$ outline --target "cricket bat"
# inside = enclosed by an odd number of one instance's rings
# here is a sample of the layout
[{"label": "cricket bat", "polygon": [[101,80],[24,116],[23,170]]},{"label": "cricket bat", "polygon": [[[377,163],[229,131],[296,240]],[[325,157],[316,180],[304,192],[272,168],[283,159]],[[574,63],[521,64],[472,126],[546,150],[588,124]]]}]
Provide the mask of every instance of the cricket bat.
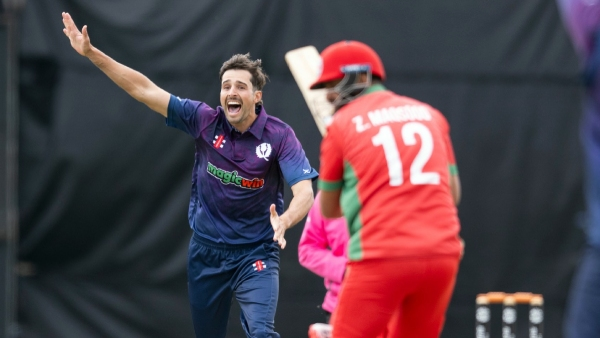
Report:
[{"label": "cricket bat", "polygon": [[326,132],[326,128],[331,119],[334,112],[334,107],[326,98],[327,89],[322,89],[310,90],[310,85],[316,81],[320,75],[321,59],[317,49],[313,46],[307,46],[289,51],[285,54],[285,60],[302,94],[310,111],[321,134],[324,136]]}]

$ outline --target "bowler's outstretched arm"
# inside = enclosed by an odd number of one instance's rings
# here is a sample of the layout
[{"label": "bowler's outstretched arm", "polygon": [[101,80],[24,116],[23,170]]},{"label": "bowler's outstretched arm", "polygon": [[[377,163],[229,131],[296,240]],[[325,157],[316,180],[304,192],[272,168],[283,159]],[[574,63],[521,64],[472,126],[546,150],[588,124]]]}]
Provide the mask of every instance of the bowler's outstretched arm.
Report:
[{"label": "bowler's outstretched arm", "polygon": [[69,13],[62,12],[62,16],[63,22],[65,27],[63,31],[70,41],[72,47],[81,55],[86,57],[108,76],[115,83],[135,99],[145,104],[150,108],[166,117],[170,98],[170,94],[156,85],[144,75],[126,66],[119,63],[91,45],[87,27],[85,24],[80,32]]}]

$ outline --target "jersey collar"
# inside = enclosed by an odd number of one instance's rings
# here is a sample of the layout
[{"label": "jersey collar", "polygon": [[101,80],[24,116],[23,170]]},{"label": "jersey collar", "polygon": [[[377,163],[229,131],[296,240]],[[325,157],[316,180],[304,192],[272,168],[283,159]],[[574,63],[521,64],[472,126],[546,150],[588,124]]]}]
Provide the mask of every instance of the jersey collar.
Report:
[{"label": "jersey collar", "polygon": [[[255,120],[250,127],[246,132],[250,133],[260,140],[268,117],[262,105],[261,106],[257,105],[255,108],[255,112],[257,116]],[[235,131],[239,133],[239,131],[226,120],[228,119],[224,119],[226,124],[228,127],[230,133]]]},{"label": "jersey collar", "polygon": [[264,108],[262,105],[257,105],[255,109],[257,116],[256,120],[255,120],[251,126],[248,131],[252,134],[258,139],[260,140],[265,127],[267,121],[267,117],[268,117]]},{"label": "jersey collar", "polygon": [[369,94],[374,92],[383,91],[387,90],[383,84],[379,83],[375,84],[364,90],[363,95]]}]

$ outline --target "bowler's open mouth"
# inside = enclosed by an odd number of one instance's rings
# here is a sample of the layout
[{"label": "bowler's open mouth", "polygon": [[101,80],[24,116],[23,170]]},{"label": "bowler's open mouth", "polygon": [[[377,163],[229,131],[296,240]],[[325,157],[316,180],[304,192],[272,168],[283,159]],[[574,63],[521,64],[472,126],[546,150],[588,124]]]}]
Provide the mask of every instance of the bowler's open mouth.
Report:
[{"label": "bowler's open mouth", "polygon": [[236,101],[228,101],[227,106],[227,110],[229,114],[236,114],[240,111],[241,107],[241,103],[240,103]]}]

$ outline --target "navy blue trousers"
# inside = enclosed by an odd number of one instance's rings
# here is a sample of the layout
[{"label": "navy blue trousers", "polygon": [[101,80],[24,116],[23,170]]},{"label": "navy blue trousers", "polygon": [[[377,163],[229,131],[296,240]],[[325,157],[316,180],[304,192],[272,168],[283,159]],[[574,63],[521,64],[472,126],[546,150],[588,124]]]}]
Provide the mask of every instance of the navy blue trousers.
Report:
[{"label": "navy blue trousers", "polygon": [[590,246],[586,250],[571,286],[564,327],[565,338],[583,338],[600,337],[600,249]]},{"label": "navy blue trousers", "polygon": [[194,235],[190,241],[188,257],[188,288],[194,329],[197,338],[225,338],[232,298],[235,295],[241,309],[241,323],[248,338],[277,338],[281,337],[274,330],[274,324],[279,288],[279,249],[276,242],[246,245],[232,245],[215,243]]}]

